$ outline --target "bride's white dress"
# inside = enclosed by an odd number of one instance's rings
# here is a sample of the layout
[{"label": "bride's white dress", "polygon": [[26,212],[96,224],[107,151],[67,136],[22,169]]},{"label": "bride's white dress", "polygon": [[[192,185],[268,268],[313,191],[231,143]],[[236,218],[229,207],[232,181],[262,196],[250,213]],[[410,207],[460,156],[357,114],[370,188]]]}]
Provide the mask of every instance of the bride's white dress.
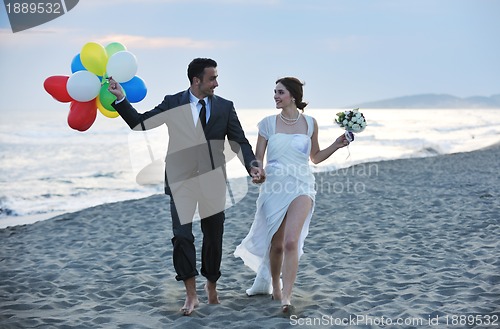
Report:
[{"label": "bride's white dress", "polygon": [[315,178],[312,172],[308,161],[311,148],[311,138],[314,128],[312,116],[303,115],[307,123],[307,134],[292,134],[276,133],[276,116],[272,115],[264,118],[258,125],[260,135],[268,140],[267,149],[266,180],[260,187],[259,195],[256,204],[256,215],[248,234],[236,248],[234,255],[241,258],[245,264],[257,273],[254,287],[258,280],[268,283],[266,289],[270,287],[271,278],[269,258],[270,243],[273,236],[281,225],[290,204],[297,196],[308,195],[313,200],[313,206],[303,226],[299,242],[299,259],[303,252],[304,241],[309,231],[309,226],[314,207],[315,195]]}]

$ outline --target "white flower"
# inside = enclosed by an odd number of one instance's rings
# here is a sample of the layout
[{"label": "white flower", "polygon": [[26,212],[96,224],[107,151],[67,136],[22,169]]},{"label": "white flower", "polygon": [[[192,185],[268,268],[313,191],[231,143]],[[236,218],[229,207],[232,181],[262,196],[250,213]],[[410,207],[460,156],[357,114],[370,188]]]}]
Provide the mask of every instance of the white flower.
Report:
[{"label": "white flower", "polygon": [[362,113],[357,108],[352,110],[347,110],[343,112],[338,112],[334,121],[337,124],[345,130],[357,133],[362,132],[366,126],[366,120]]}]

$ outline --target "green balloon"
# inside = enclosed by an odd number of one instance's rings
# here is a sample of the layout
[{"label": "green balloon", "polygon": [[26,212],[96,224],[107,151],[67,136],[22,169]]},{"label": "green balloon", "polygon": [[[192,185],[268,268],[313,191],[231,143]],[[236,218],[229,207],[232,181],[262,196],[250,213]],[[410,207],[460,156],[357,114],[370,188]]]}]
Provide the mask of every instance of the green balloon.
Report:
[{"label": "green balloon", "polygon": [[108,58],[109,58],[114,54],[120,51],[125,51],[126,49],[126,47],[122,44],[118,42],[113,42],[109,44],[105,47],[105,48]]}]

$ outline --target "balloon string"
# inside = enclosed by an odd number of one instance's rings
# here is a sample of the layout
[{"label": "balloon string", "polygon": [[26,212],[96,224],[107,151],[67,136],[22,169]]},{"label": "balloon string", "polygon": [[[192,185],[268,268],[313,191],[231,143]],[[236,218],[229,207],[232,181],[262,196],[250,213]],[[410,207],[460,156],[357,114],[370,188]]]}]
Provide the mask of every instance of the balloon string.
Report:
[{"label": "balloon string", "polygon": [[109,82],[109,76],[108,78],[107,74],[106,74],[102,76],[101,81],[101,85],[102,87],[105,83]]}]

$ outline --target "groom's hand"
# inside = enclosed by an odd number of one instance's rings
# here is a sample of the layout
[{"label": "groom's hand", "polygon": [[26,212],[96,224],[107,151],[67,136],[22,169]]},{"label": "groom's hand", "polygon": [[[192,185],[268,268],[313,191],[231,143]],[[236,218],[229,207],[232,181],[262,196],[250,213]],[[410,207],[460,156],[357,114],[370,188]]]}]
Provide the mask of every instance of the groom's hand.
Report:
[{"label": "groom's hand", "polygon": [[258,184],[262,183],[264,182],[266,177],[265,172],[261,167],[251,167],[250,172],[250,174],[252,178],[252,182]]},{"label": "groom's hand", "polygon": [[117,101],[118,101],[122,100],[125,96],[122,89],[121,85],[117,82],[111,77],[109,77],[108,82],[109,80],[109,84],[108,91],[116,97]]}]

